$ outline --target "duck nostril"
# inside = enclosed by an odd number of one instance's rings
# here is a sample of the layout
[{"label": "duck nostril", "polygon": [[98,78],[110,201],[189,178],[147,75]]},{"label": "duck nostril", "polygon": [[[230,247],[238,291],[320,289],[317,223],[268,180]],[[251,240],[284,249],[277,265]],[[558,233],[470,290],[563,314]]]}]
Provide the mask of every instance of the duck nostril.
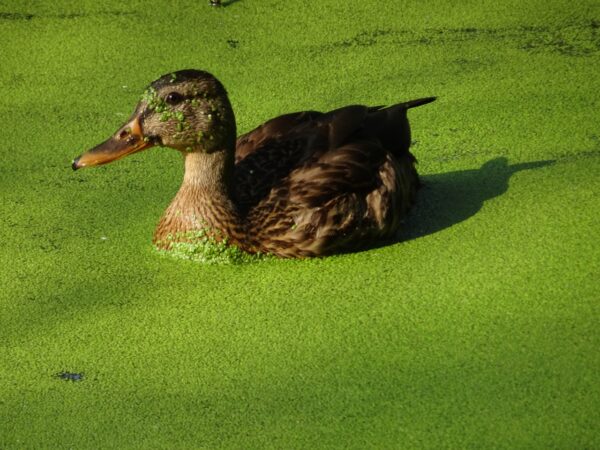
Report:
[{"label": "duck nostril", "polygon": [[121,131],[118,135],[119,139],[123,140],[124,139],[131,135],[131,128],[129,127],[127,127]]}]

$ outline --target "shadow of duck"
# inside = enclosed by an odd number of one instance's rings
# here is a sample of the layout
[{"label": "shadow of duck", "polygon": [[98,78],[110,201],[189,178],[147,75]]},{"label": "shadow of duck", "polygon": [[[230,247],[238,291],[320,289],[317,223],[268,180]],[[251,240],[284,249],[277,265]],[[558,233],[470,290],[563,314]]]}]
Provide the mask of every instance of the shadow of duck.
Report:
[{"label": "shadow of duck", "polygon": [[426,236],[438,232],[461,222],[475,215],[482,207],[484,202],[505,193],[508,189],[509,181],[512,175],[520,171],[537,169],[553,164],[555,160],[546,160],[509,165],[506,157],[499,157],[490,160],[477,169],[421,176],[423,187],[419,193],[417,202],[413,210],[409,215],[397,241],[404,241]]}]

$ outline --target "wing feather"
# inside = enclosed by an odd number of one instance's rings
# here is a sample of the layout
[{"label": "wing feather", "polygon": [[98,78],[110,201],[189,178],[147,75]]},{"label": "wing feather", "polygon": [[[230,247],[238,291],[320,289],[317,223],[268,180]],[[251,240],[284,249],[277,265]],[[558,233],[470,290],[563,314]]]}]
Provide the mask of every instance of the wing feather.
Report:
[{"label": "wing feather", "polygon": [[240,211],[246,218],[256,242],[266,251],[285,256],[304,256],[324,254],[342,247],[356,246],[363,240],[390,235],[397,229],[403,216],[413,200],[418,184],[414,158],[410,152],[410,130],[406,113],[406,109],[433,101],[429,97],[384,108],[353,105],[325,113],[311,111],[288,114],[273,119],[240,137],[237,142],[235,178],[236,188],[236,201]]}]

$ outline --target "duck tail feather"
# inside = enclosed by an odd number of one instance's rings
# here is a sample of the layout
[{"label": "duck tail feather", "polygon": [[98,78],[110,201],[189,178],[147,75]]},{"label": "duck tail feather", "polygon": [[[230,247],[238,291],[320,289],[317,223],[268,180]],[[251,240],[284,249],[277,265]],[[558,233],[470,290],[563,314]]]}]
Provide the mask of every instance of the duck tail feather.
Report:
[{"label": "duck tail feather", "polygon": [[409,101],[400,104],[399,106],[406,108],[404,109],[408,109],[424,105],[432,102],[436,100],[438,98],[436,97],[425,97],[427,98],[422,98]]}]

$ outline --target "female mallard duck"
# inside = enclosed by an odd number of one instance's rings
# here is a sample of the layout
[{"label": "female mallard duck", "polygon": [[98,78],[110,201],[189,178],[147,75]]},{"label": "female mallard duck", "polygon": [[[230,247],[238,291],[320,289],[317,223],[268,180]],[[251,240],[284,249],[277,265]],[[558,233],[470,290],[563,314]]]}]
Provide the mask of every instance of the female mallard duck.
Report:
[{"label": "female mallard duck", "polygon": [[180,151],[184,157],[185,171],[182,186],[158,223],[153,241],[159,248],[168,248],[175,241],[188,241],[190,233],[202,231],[219,241],[223,239],[249,253],[265,253],[285,257],[321,256],[364,246],[373,240],[393,237],[414,200],[419,183],[414,156],[408,151],[411,141],[407,109],[434,101],[433,97],[410,101],[385,108],[353,105],[325,113],[310,111],[282,115],[237,138],[234,114],[224,87],[212,74],[196,70],[182,70],[162,77],[152,83],[143,96],[130,120],[105,142],[81,155],[72,162],[73,169],[104,164],[156,145],[170,147]]}]

